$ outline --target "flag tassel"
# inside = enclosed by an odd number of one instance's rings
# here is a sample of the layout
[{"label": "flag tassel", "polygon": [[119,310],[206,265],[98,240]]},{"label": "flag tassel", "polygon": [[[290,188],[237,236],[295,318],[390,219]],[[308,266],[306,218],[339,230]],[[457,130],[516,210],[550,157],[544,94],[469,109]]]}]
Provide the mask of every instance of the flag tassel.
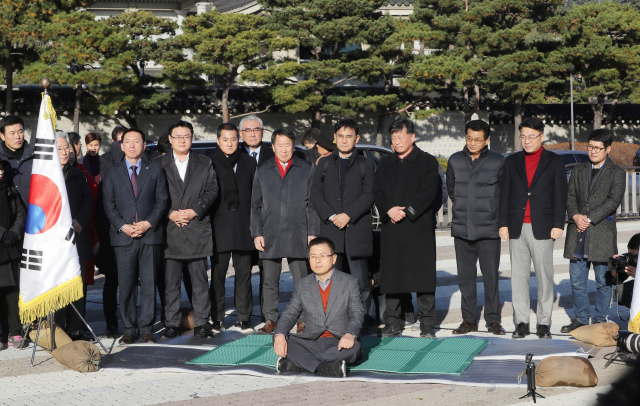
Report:
[{"label": "flag tassel", "polygon": [[38,296],[27,303],[23,302],[22,294],[19,298],[20,317],[23,324],[29,323],[40,317],[43,317],[58,310],[83,297],[83,284],[81,275],[76,277]]}]

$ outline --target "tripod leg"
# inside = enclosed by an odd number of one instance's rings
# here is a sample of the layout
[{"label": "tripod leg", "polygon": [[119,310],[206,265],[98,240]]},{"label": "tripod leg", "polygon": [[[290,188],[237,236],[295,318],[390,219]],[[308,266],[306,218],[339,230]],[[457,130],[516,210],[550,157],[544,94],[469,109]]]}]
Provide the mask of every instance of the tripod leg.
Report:
[{"label": "tripod leg", "polygon": [[101,341],[95,334],[91,328],[85,320],[81,315],[73,303],[70,304],[80,318],[91,333],[96,341],[98,342],[105,352],[105,353],[109,354],[110,353],[104,346]]},{"label": "tripod leg", "polygon": [[34,365],[34,360],[37,347],[37,344],[39,336],[42,320],[43,319],[40,319],[38,325],[38,327],[36,335],[36,339],[34,343],[34,347],[31,360],[31,367],[35,366]]}]

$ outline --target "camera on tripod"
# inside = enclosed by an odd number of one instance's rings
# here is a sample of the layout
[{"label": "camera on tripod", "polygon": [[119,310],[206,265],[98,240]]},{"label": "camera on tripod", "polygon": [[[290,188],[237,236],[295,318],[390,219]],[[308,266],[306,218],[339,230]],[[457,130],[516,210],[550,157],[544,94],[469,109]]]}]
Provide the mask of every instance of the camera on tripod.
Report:
[{"label": "camera on tripod", "polygon": [[629,331],[619,331],[617,338],[617,343],[616,350],[611,355],[609,359],[604,368],[606,368],[621,354],[631,354],[636,356],[640,355],[640,334],[635,334]]}]

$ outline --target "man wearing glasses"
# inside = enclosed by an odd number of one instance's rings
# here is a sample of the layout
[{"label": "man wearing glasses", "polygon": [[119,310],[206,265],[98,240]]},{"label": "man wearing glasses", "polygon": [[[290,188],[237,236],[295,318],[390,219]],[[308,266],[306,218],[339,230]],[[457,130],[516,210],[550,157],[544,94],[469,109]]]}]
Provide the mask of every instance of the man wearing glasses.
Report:
[{"label": "man wearing glasses", "polygon": [[208,323],[211,305],[207,272],[207,257],[213,256],[213,241],[209,210],[218,195],[218,186],[216,174],[210,158],[191,151],[193,128],[191,123],[180,120],[169,127],[169,139],[173,151],[153,160],[161,166],[166,176],[169,195],[169,210],[165,219],[166,229],[166,237],[164,247],[165,273],[164,271],[165,319],[166,328],[162,338],[174,338],[180,334],[180,324],[181,282],[183,269],[187,268],[191,283],[194,330],[194,338],[208,338],[213,336],[213,332]]},{"label": "man wearing glasses", "polygon": [[371,210],[373,203],[374,163],[357,153],[356,145],[360,138],[358,123],[352,119],[344,119],[335,124],[334,138],[337,148],[329,155],[319,159],[314,175],[310,197],[312,205],[320,217],[320,236],[328,238],[335,244],[337,257],[335,268],[341,271],[347,271],[358,280],[359,287],[368,323],[374,321],[374,313],[368,265],[368,258],[373,254],[373,240],[371,228]]},{"label": "man wearing glasses", "polygon": [[481,120],[472,120],[465,125],[466,145],[463,150],[452,155],[448,161],[446,181],[449,195],[453,203],[452,211],[453,217],[451,234],[454,238],[457,267],[457,277],[461,295],[461,306],[463,322],[452,334],[465,334],[478,331],[476,276],[478,260],[483,278],[485,299],[484,316],[488,331],[500,336],[506,334],[501,325],[501,317],[498,281],[501,243],[498,231],[498,208],[500,199],[500,188],[499,181],[503,173],[505,157],[488,149],[490,130],[489,124]]},{"label": "man wearing glasses", "polygon": [[[625,193],[626,173],[608,157],[613,139],[612,133],[605,129],[597,129],[590,134],[587,146],[590,160],[575,167],[570,175],[567,203],[567,212],[569,221],[565,243],[564,257],[570,260],[570,276],[575,317],[570,324],[562,327],[561,332],[567,333],[584,325],[606,322],[606,313],[610,303],[612,288],[605,283],[605,274],[608,269],[608,259],[617,253],[617,234],[615,218],[616,210],[621,203]],[[597,289],[594,316],[590,319],[591,313],[587,286],[590,264],[593,264]]]},{"label": "man wearing glasses", "polygon": [[250,115],[243,118],[240,123],[240,133],[244,144],[242,150],[255,159],[258,165],[275,157],[275,154],[272,148],[263,148],[263,144],[262,142],[264,130],[263,124],[261,119],[254,115]]},{"label": "man wearing glasses", "polygon": [[537,325],[536,335],[540,338],[551,338],[550,327],[554,297],[553,266],[553,254],[554,241],[562,236],[564,227],[567,198],[567,184],[564,163],[562,157],[546,150],[542,146],[544,139],[544,124],[537,116],[523,120],[519,127],[521,143],[524,150],[511,155],[505,159],[504,174],[500,180],[499,233],[501,238],[509,241],[511,264],[511,278],[514,316],[516,327],[512,338],[525,338],[529,333],[530,307],[529,284],[531,265],[533,263],[538,284]]}]

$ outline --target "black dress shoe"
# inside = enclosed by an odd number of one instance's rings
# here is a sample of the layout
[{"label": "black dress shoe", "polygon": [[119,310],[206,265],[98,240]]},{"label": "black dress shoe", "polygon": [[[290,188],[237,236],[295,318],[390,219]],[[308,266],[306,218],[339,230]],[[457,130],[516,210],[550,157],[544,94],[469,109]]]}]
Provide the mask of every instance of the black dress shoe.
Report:
[{"label": "black dress shoe", "polygon": [[137,338],[132,335],[128,334],[123,334],[119,341],[119,344],[123,345],[127,345],[132,344],[137,341]]},{"label": "black dress shoe", "polygon": [[542,339],[551,339],[552,337],[549,330],[549,326],[545,325],[538,325],[536,333],[537,336]]},{"label": "black dress shoe", "polygon": [[176,337],[181,334],[180,333],[180,329],[177,327],[170,326],[166,327],[165,332],[162,336],[161,338],[166,339],[171,339]]},{"label": "black dress shoe", "polygon": [[332,377],[346,377],[346,363],[345,360],[337,362],[321,362],[318,366],[315,372],[321,375]]},{"label": "black dress shoe", "polygon": [[301,369],[288,359],[283,357],[279,357],[276,364],[276,369],[278,373],[296,372],[300,372],[305,371],[302,367]]},{"label": "black dress shoe", "polygon": [[[223,330],[222,323],[221,321],[213,321],[209,326],[210,330],[214,333],[219,333]],[[194,334],[195,336],[195,331]]]},{"label": "black dress shoe", "polygon": [[524,337],[530,334],[529,324],[527,323],[519,323],[516,328],[512,335],[512,338],[517,339],[526,338]]},{"label": "black dress shoe", "polygon": [[208,324],[205,324],[200,326],[196,326],[194,329],[194,337],[197,338],[211,338],[215,335],[211,328]]},{"label": "black dress shoe", "polygon": [[569,333],[574,330],[580,327],[587,325],[582,323],[576,319],[572,319],[570,324],[562,327],[561,330],[562,333]]},{"label": "black dress shoe", "polygon": [[420,337],[427,338],[436,338],[434,328],[431,326],[424,323],[421,323],[420,328]]},{"label": "black dress shoe", "polygon": [[84,331],[80,330],[73,330],[68,332],[68,336],[73,340],[71,341],[90,341],[90,340],[86,335]]},{"label": "black dress shoe", "polygon": [[119,337],[118,333],[118,329],[117,325],[115,326],[108,326],[107,329],[107,338],[111,338],[116,339]]},{"label": "black dress shoe", "polygon": [[404,326],[401,324],[395,324],[391,323],[389,324],[388,324],[382,329],[381,334],[382,337],[391,337],[400,335],[404,330]]},{"label": "black dress shoe", "polygon": [[229,329],[239,331],[246,334],[253,333],[254,331],[247,321],[238,321]]}]

